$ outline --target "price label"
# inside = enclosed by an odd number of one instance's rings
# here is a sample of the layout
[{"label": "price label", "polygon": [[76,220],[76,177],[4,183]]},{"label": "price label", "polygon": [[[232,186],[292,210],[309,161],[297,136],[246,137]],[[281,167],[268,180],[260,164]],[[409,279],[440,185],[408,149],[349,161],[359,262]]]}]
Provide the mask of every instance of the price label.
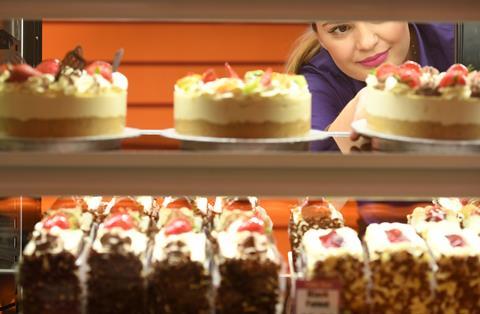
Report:
[{"label": "price label", "polygon": [[295,314],[336,314],[340,313],[340,294],[341,286],[338,281],[329,279],[315,280],[311,281],[303,280],[297,280],[295,286],[296,290],[295,297]]}]

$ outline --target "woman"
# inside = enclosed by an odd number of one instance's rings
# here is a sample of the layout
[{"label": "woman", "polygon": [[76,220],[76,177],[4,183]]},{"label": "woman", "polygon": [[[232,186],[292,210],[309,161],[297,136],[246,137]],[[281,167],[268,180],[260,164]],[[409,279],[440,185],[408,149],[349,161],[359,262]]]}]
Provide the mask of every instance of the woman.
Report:
[{"label": "woman", "polygon": [[[347,22],[324,21],[311,24],[313,28],[301,37],[287,64],[287,71],[291,73],[299,73],[305,75],[312,95],[312,128],[317,129],[335,131],[349,131],[352,121],[362,117],[362,108],[357,108],[358,98],[361,96],[365,78],[373,69],[384,63],[400,64],[407,60],[414,60],[423,66],[430,65],[444,72],[454,61],[454,24],[410,24],[406,22],[361,22],[357,21]],[[349,151],[351,144],[350,140],[337,140],[338,147],[343,151]],[[315,149],[334,150],[338,149],[336,144],[332,141]]]}]

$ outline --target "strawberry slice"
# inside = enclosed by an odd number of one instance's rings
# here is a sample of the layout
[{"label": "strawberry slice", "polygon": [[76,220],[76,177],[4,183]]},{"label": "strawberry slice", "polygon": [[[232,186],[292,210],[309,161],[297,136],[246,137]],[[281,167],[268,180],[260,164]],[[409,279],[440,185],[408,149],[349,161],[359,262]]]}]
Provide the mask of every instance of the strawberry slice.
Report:
[{"label": "strawberry slice", "polygon": [[273,72],[272,68],[269,67],[264,73],[261,79],[261,84],[266,87],[271,85],[272,73]]},{"label": "strawberry slice", "polygon": [[25,82],[29,77],[33,77],[40,76],[42,73],[27,64],[19,64],[13,66],[10,71],[10,76],[7,80],[7,82],[13,82],[18,83]]},{"label": "strawberry slice", "polygon": [[117,228],[121,228],[124,230],[129,230],[133,228],[134,226],[134,221],[132,217],[128,214],[124,213],[116,213],[107,218],[105,222],[105,227],[108,229]]},{"label": "strawberry slice", "polygon": [[188,232],[192,230],[192,226],[190,222],[188,220],[181,218],[177,218],[169,223],[165,228],[165,235],[176,235]]},{"label": "strawberry slice", "polygon": [[454,64],[446,71],[448,72],[452,72],[459,71],[465,75],[465,76],[468,75],[469,71],[467,67],[465,65],[461,64]]},{"label": "strawberry slice", "polygon": [[57,75],[60,70],[61,64],[60,60],[56,59],[49,59],[41,62],[36,68],[40,73],[46,74]]},{"label": "strawberry slice", "polygon": [[451,246],[454,247],[463,247],[466,245],[465,241],[462,236],[453,234],[451,235],[447,235],[446,237],[449,241]]},{"label": "strawberry slice", "polygon": [[264,221],[259,218],[254,216],[248,220],[242,223],[237,230],[238,232],[245,231],[254,232],[262,234],[264,234],[265,231],[264,226]]},{"label": "strawberry slice", "polygon": [[397,229],[386,230],[385,232],[389,241],[392,243],[406,242],[410,240],[409,239],[405,237],[401,230]]},{"label": "strawberry slice", "polygon": [[95,61],[91,63],[84,69],[91,75],[98,74],[99,74],[103,77],[110,82],[112,82],[112,66],[110,63],[103,61]]},{"label": "strawberry slice", "polygon": [[390,63],[385,63],[380,66],[375,70],[375,74],[378,80],[383,82],[384,81],[390,76],[395,75],[398,69],[398,67],[397,66]]},{"label": "strawberry slice", "polygon": [[251,202],[247,199],[238,199],[240,200],[235,200],[228,203],[224,206],[224,209],[227,210],[234,210],[249,211],[253,210],[253,208]]},{"label": "strawberry slice", "polygon": [[410,69],[406,68],[399,68],[396,74],[398,78],[401,82],[406,84],[413,89],[419,87],[421,83],[420,80],[420,73]]},{"label": "strawberry slice", "polygon": [[217,76],[214,69],[212,68],[210,68],[205,71],[202,76],[202,81],[205,83],[213,81],[217,79]]},{"label": "strawberry slice", "polygon": [[61,229],[66,229],[70,228],[70,224],[66,215],[62,213],[58,213],[48,217],[43,223],[43,228],[48,229],[50,229],[54,227],[57,227]]},{"label": "strawberry slice", "polygon": [[401,69],[408,69],[416,72],[419,74],[421,74],[421,66],[417,63],[413,61],[407,61],[398,67]]},{"label": "strawberry slice", "polygon": [[185,208],[192,209],[192,205],[189,201],[189,200],[183,197],[182,198],[178,198],[167,204],[166,208],[175,209]]},{"label": "strawberry slice", "polygon": [[344,239],[334,230],[332,230],[332,231],[325,235],[319,237],[319,238],[325,248],[338,248],[342,246],[344,242]]},{"label": "strawberry slice", "polygon": [[135,200],[129,197],[125,197],[116,201],[114,205],[112,207],[110,211],[112,213],[126,213],[130,211],[134,211],[139,212],[142,210],[142,206]]},{"label": "strawberry slice", "polygon": [[445,73],[445,74],[439,83],[439,87],[442,88],[453,86],[462,86],[466,85],[466,76],[463,71],[453,71],[453,70]]},{"label": "strawberry slice", "polygon": [[239,76],[233,69],[227,61],[225,64],[225,66],[229,74],[229,77],[232,78],[240,78]]},{"label": "strawberry slice", "polygon": [[437,207],[432,207],[428,209],[426,215],[426,221],[431,222],[438,222],[442,221],[446,219],[446,215],[444,211],[441,209]]}]

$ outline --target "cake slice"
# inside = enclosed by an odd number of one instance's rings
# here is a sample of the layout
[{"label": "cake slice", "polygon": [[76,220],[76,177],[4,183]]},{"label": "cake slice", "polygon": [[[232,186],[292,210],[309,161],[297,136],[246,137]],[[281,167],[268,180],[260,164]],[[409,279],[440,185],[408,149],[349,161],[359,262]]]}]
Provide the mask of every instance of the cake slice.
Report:
[{"label": "cake slice", "polygon": [[299,204],[291,209],[291,212],[288,231],[293,257],[294,265],[296,265],[296,261],[299,254],[303,236],[309,229],[331,229],[343,227],[344,223],[342,214],[336,210],[334,206],[324,198],[319,199],[305,198],[299,202]]},{"label": "cake slice", "polygon": [[89,313],[145,313],[145,292],[144,265],[146,261],[147,242],[148,238],[143,232],[139,231],[140,219],[131,213],[123,212],[110,214],[99,227],[96,238],[91,248],[88,261],[87,289],[88,287],[87,308]]},{"label": "cake slice", "polygon": [[195,224],[194,216],[178,216],[167,221],[162,228],[155,236],[150,271],[148,278],[148,313],[206,313],[212,313],[213,292],[209,267],[210,263],[207,239],[199,224]]},{"label": "cake slice", "polygon": [[219,232],[216,236],[218,243],[218,251],[215,258],[216,265],[219,277],[215,302],[216,314],[222,314],[227,313],[231,314],[240,313],[275,313],[279,299],[280,292],[279,283],[279,275],[281,264],[279,253],[270,236],[266,234],[264,220],[252,215],[248,220],[241,219],[237,222],[232,222],[227,229]]},{"label": "cake slice", "polygon": [[48,314],[81,313],[81,288],[79,276],[79,261],[85,243],[84,232],[80,228],[80,223],[75,215],[66,212],[52,211],[36,225],[31,239],[24,250],[20,266],[20,272],[19,282],[23,289],[22,302],[22,313]]},{"label": "cake slice", "polygon": [[477,313],[480,308],[480,239],[473,231],[468,229],[460,230],[457,228],[448,228],[440,229],[436,228],[428,231],[426,241],[432,252],[439,269],[435,273],[436,285],[435,294],[435,307],[436,313]]},{"label": "cake slice", "polygon": [[369,264],[371,275],[371,297],[372,313],[410,313],[414,314],[431,313],[433,297],[431,284],[433,276],[432,267],[433,262],[425,242],[410,225],[398,223],[383,223],[379,224],[371,224],[367,227],[364,239],[368,248]]},{"label": "cake slice", "polygon": [[430,205],[424,207],[417,207],[413,210],[412,214],[408,215],[408,223],[414,227],[417,233],[418,233],[424,237],[427,229],[438,228],[446,228],[455,227],[460,228],[461,224],[461,216],[458,210],[454,209],[451,207],[443,207],[438,204]]},{"label": "cake slice", "polygon": [[347,227],[336,229],[310,229],[304,234],[301,247],[302,259],[300,270],[304,275],[307,280],[337,280],[341,285],[340,303],[342,308],[342,312],[349,313],[368,313],[367,300],[367,279],[365,271],[363,248],[357,234],[354,230]]}]

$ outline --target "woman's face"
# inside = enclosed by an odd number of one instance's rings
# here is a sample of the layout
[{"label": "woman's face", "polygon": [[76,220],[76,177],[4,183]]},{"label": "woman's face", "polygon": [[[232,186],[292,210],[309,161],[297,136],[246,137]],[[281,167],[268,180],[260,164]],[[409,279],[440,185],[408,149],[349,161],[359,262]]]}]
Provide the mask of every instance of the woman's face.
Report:
[{"label": "woman's face", "polygon": [[401,64],[406,60],[409,53],[410,41],[410,34],[407,22],[347,22],[324,21],[316,23],[317,29],[317,36],[322,47],[327,50],[338,67],[347,75],[355,79],[364,81],[373,68],[385,63]]}]

